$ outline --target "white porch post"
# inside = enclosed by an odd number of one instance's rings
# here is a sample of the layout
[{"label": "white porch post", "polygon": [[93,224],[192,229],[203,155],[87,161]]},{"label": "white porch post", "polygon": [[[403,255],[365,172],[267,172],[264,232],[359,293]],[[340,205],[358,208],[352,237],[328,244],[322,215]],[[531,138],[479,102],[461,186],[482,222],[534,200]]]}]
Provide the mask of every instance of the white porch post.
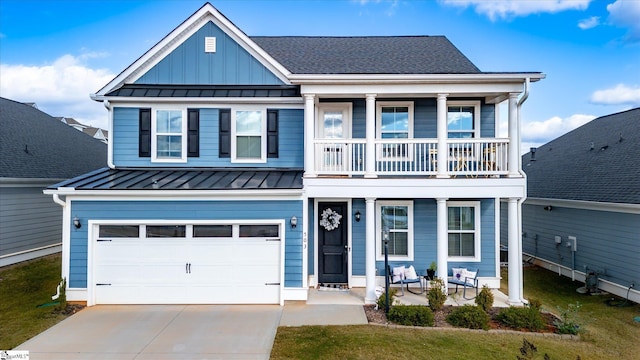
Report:
[{"label": "white porch post", "polygon": [[375,170],[375,122],[376,124],[375,115],[375,106],[376,94],[366,94],[366,132],[366,146],[365,169],[365,178],[376,178],[377,176]]},{"label": "white porch post", "polygon": [[437,278],[443,279],[446,291],[448,276],[448,238],[447,231],[448,233],[447,223],[447,198],[436,198],[437,206]]},{"label": "white porch post", "polygon": [[518,93],[510,93],[508,103],[508,114],[509,112],[508,121],[509,150],[508,159],[508,177],[519,177],[520,175],[518,167],[520,162],[520,141],[518,121],[518,108],[517,104],[518,100]]},{"label": "white porch post", "polygon": [[365,256],[366,283],[365,304],[373,304],[377,301],[375,292],[376,282],[376,270],[375,263],[376,259],[375,248],[376,239],[375,228],[375,198],[366,198],[366,214],[365,218],[366,224],[366,236],[365,243],[366,241]]},{"label": "white porch post", "polygon": [[[438,142],[437,161],[437,178],[448,178],[447,170],[448,154],[447,137],[448,139],[447,130],[447,98],[448,94],[437,94],[437,138]],[[437,268],[440,268],[439,264]]]},{"label": "white porch post", "polygon": [[509,198],[508,201],[508,293],[508,300],[510,304],[515,306],[522,305],[521,282],[522,281],[520,268],[522,267],[522,258],[519,235],[518,206],[518,198]]},{"label": "white porch post", "polygon": [[305,177],[316,177],[315,168],[315,147],[314,143],[315,131],[315,94],[305,94],[304,97],[305,101],[304,106],[304,153]]}]

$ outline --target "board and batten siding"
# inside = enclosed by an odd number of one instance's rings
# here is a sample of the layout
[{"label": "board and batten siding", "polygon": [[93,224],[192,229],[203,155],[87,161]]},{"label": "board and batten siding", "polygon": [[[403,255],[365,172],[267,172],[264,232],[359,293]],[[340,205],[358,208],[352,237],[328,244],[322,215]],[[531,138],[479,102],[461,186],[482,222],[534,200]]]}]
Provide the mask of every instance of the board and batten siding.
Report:
[{"label": "board and batten siding", "polygon": [[[231,85],[241,84],[246,85],[279,85],[284,83],[216,25],[212,22],[208,22],[139,78],[134,82],[138,84],[148,84]],[[211,53],[205,53],[205,37],[216,37],[216,51]]]},{"label": "board and batten siding", "polygon": [[[42,194],[45,185],[41,187],[0,187],[0,257],[61,243],[62,229],[62,210],[60,206],[53,202],[51,196]],[[9,257],[6,264],[3,260],[3,266],[11,263]]]},{"label": "board and batten siding", "polygon": [[[303,217],[302,202],[294,200],[276,201],[165,201],[158,200],[148,201],[91,201],[71,200],[71,212],[85,223],[90,220],[139,220],[142,225],[145,220],[165,220],[168,225],[171,221],[188,220],[285,220],[286,237],[284,261],[284,287],[301,287],[303,274],[302,263],[302,230],[305,226]],[[78,229],[69,224],[71,228],[70,235],[70,253],[69,288],[87,288],[88,233],[86,225]],[[289,225],[289,219],[295,215],[298,219],[298,226],[293,230]]]},{"label": "board and batten siding", "polygon": [[[572,269],[572,251],[566,245],[569,236],[577,237],[577,247],[574,270],[584,273],[586,269],[599,272],[599,278],[621,285],[624,289],[632,283],[640,284],[640,271],[637,267],[640,263],[640,215],[626,213],[579,209],[553,206],[551,211],[546,211],[542,205],[524,204],[523,209],[523,253]],[[556,245],[555,236],[560,236],[563,243]],[[506,245],[506,233],[503,234],[501,242]],[[505,221],[501,225],[506,226],[506,217],[502,217]]]},{"label": "board and batten siding", "polygon": [[[302,109],[278,109],[278,131],[279,153],[278,158],[268,158],[266,163],[232,163],[230,158],[220,158],[218,141],[219,131],[219,110],[215,108],[200,108],[200,157],[189,157],[186,163],[161,162],[157,163],[151,162],[151,157],[139,157],[138,149],[139,133],[139,108],[115,107],[113,111],[113,162],[118,167],[215,167],[266,167],[303,168],[304,164],[303,147],[303,121],[304,113]],[[268,109],[276,109],[269,106]]]}]

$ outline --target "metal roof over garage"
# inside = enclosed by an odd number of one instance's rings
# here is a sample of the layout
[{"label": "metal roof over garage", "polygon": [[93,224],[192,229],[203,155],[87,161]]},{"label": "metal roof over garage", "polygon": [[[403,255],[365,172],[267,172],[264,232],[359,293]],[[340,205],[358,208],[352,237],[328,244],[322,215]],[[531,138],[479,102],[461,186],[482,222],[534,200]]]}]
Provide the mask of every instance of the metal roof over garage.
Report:
[{"label": "metal roof over garage", "polygon": [[115,169],[103,168],[90,173],[50,186],[48,189],[71,188],[79,190],[211,190],[302,189],[302,180],[303,170],[299,169],[201,169],[165,169],[161,168],[151,169]]},{"label": "metal roof over garage", "polygon": [[110,92],[105,96],[134,97],[211,97],[215,98],[240,97],[274,97],[278,98],[287,97],[300,97],[300,90],[299,86],[291,85],[158,85],[136,84],[126,84],[119,88]]}]

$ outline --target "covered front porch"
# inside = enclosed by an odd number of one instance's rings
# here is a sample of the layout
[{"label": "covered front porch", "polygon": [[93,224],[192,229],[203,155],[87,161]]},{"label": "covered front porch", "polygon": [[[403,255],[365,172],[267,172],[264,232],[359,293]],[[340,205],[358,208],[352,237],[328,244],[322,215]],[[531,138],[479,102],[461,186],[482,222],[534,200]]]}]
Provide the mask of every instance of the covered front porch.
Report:
[{"label": "covered front porch", "polygon": [[[365,297],[366,289],[362,287],[352,287],[354,288],[343,290],[321,290],[317,288],[309,288],[306,304],[310,305],[366,305]],[[406,291],[404,296],[395,297],[398,303],[405,305],[428,305],[428,301],[425,293],[418,295]],[[444,305],[461,306],[468,304],[475,305],[474,300],[463,299],[461,290],[456,294],[454,289],[449,289],[449,295]],[[510,307],[508,296],[497,289],[492,289],[494,300],[493,307]]]}]

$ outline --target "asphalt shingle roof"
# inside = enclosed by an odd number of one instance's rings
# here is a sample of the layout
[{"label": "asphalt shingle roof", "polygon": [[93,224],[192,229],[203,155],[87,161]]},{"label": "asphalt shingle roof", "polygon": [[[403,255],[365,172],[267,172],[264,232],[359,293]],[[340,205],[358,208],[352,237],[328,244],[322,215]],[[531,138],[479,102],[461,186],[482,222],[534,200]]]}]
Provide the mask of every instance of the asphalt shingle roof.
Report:
[{"label": "asphalt shingle roof", "polygon": [[71,178],[98,168],[106,166],[107,156],[107,145],[83,133],[47,114],[31,106],[4,98],[0,98],[0,177],[17,178],[37,178],[60,179]]},{"label": "asphalt shingle roof", "polygon": [[466,74],[481,73],[479,69],[444,36],[401,36],[357,37],[307,37],[303,36],[281,37],[269,37],[258,36],[250,38],[286,68],[294,74]]},{"label": "asphalt shingle roof", "polygon": [[538,148],[535,155],[536,160],[531,162],[531,151],[522,157],[523,168],[528,178],[528,198],[546,198],[618,203],[640,204],[640,108],[600,117]]}]

